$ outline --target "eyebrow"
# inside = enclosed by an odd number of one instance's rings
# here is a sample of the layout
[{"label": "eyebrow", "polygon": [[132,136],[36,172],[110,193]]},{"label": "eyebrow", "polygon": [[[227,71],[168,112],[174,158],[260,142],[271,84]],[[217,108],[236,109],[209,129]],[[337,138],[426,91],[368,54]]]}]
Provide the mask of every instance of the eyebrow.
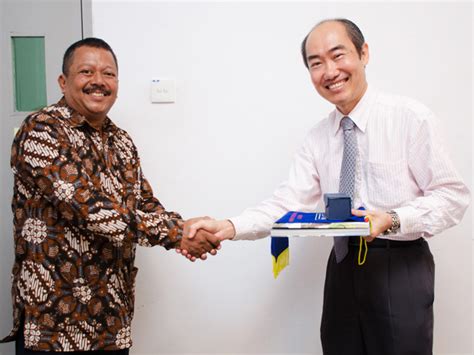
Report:
[{"label": "eyebrow", "polygon": [[[337,45],[329,50],[328,52],[331,53],[335,52],[335,51],[347,49],[346,48],[344,45]],[[307,60],[308,62],[314,59],[319,59],[320,57],[320,55],[311,55],[307,57]]]},{"label": "eyebrow", "polygon": [[[84,62],[80,64],[77,69],[81,69],[85,67],[88,67],[95,66],[95,63],[89,62]],[[107,65],[101,70],[105,70],[110,69],[114,71],[117,71],[117,68],[113,68],[115,67],[112,65]]]}]

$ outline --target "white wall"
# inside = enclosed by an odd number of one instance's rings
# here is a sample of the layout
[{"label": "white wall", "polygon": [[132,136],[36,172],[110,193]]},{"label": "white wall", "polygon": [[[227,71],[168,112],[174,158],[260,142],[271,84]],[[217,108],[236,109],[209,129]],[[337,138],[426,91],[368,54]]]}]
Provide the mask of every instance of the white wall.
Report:
[{"label": "white wall", "polygon": [[[180,211],[186,218],[205,214],[218,218],[234,215],[268,196],[285,177],[293,153],[310,127],[325,116],[331,107],[319,97],[311,85],[299,54],[300,42],[314,24],[326,17],[349,17],[360,25],[370,46],[371,60],[367,69],[370,83],[384,90],[417,98],[429,106],[441,117],[448,148],[459,171],[472,189],[472,39],[472,3],[424,3],[224,2],[113,2],[95,0],[93,4],[93,32],[111,44],[118,56],[120,72],[120,94],[110,116],[132,134],[141,154],[144,171],[162,202],[168,209]],[[268,238],[255,242],[225,243],[219,255],[204,263],[192,264],[171,252],[160,249],[139,249],[137,263],[141,270],[138,277],[133,354],[198,353],[321,353],[319,326],[326,259],[331,245],[329,240],[291,240],[291,266],[275,281],[272,277]],[[470,209],[461,224],[430,241],[436,263],[435,352],[439,354],[472,354],[472,214]],[[152,77],[176,78],[178,99],[175,104],[149,104],[149,84]]]}]

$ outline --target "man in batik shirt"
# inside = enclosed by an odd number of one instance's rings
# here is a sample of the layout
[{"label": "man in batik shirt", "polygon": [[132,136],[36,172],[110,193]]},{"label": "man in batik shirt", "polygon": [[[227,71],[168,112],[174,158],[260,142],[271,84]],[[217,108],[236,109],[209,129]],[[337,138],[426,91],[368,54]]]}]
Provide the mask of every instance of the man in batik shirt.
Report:
[{"label": "man in batik shirt", "polygon": [[16,339],[17,354],[41,354],[46,351],[71,353],[85,351],[101,352],[108,349],[107,354],[127,354],[132,343],[130,334],[134,302],[134,285],[137,269],[134,265],[136,244],[147,246],[160,245],[168,249],[175,248],[192,249],[195,257],[204,256],[208,251],[214,253],[218,243],[213,235],[205,232],[198,243],[192,245],[181,239],[184,222],[179,214],[167,211],[153,195],[151,187],[143,175],[136,148],[130,136],[106,116],[118,96],[118,70],[116,56],[106,42],[90,37],[73,44],[65,53],[62,73],[58,80],[64,96],[57,104],[45,108],[28,116],[13,141],[11,163],[15,180],[13,201],[15,258],[12,290],[14,310],[14,329],[4,341]]}]

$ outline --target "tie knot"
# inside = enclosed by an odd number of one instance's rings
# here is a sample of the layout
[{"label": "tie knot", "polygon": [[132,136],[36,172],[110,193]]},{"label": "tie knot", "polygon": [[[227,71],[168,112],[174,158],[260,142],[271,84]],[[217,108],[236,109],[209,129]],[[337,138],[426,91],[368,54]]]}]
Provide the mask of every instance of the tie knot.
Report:
[{"label": "tie knot", "polygon": [[354,125],[355,125],[353,121],[347,116],[346,116],[342,118],[341,122],[341,126],[344,131],[353,129]]}]

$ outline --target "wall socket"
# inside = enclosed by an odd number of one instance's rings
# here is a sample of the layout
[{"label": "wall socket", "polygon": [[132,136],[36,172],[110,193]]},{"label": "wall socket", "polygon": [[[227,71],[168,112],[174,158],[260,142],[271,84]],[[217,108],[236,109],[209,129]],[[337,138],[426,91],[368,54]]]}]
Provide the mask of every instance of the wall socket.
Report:
[{"label": "wall socket", "polygon": [[174,103],[176,99],[176,93],[175,80],[171,79],[152,79],[151,84],[151,103]]}]

